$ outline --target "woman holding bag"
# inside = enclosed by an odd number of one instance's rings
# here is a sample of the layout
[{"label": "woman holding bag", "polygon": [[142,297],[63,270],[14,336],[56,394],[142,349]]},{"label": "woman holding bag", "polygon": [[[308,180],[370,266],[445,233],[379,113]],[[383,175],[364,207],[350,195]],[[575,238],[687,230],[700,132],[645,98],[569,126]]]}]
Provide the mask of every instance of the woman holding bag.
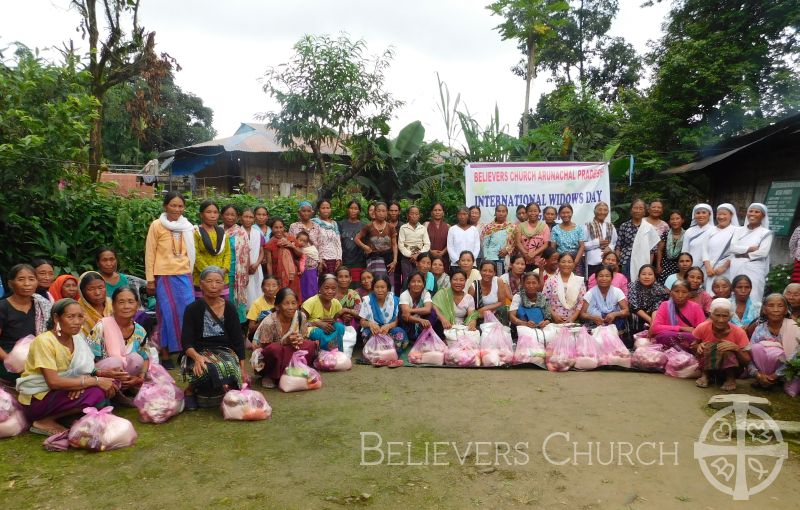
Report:
[{"label": "woman holding bag", "polygon": [[[399,356],[408,346],[409,340],[406,331],[399,326],[399,300],[390,290],[391,286],[390,278],[385,274],[375,276],[372,292],[363,298],[362,305],[359,312],[362,327],[361,332],[365,343],[374,335],[382,334],[391,337]],[[396,360],[389,363],[389,367],[403,366],[402,360]]]}]

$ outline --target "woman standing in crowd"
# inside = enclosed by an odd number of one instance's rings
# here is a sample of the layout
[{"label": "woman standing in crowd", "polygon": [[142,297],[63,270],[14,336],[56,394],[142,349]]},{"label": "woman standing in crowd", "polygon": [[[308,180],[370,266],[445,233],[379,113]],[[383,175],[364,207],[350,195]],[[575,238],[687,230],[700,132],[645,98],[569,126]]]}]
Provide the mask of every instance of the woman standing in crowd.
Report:
[{"label": "woman standing in crowd", "polygon": [[303,252],[296,246],[294,236],[286,234],[284,221],[279,218],[274,218],[272,226],[272,235],[265,247],[265,251],[267,263],[267,275],[274,275],[280,280],[280,287],[290,287],[296,296],[300,296],[300,271],[298,262]]},{"label": "woman standing in crowd", "polygon": [[714,224],[712,217],[713,211],[710,205],[703,203],[695,206],[692,212],[692,221],[690,227],[685,233],[681,251],[691,254],[693,262],[697,264],[702,264],[703,256],[703,250],[705,243],[707,237],[711,234]]},{"label": "woman standing in crowd", "polygon": [[597,285],[584,294],[580,316],[583,321],[598,326],[614,324],[621,336],[627,331],[626,320],[630,315],[628,303],[625,294],[618,288],[612,285],[614,270],[611,266],[603,266],[595,273]]},{"label": "woman standing in crowd", "polygon": [[310,297],[302,304],[302,308],[307,317],[309,328],[308,338],[317,343],[319,350],[329,351],[335,349],[344,352],[343,341],[345,325],[336,321],[342,309],[341,303],[335,298],[337,290],[337,280],[333,274],[324,274],[321,280],[318,294]]},{"label": "woman standing in crowd", "polygon": [[296,238],[300,232],[304,231],[308,233],[311,245],[319,249],[320,244],[321,232],[320,226],[311,219],[314,214],[313,205],[308,201],[301,201],[298,207],[298,221],[289,225],[288,234]]},{"label": "woman standing in crowd", "polygon": [[706,288],[710,290],[715,276],[727,276],[730,263],[728,256],[734,230],[739,227],[737,214],[735,208],[730,204],[725,203],[717,206],[716,225],[704,240],[702,263],[706,277]]},{"label": "woman standing in crowd", "polygon": [[20,375],[8,371],[2,362],[12,350],[17,341],[25,337],[38,335],[46,331],[46,324],[50,314],[51,302],[36,292],[38,281],[33,267],[27,264],[17,264],[10,269],[7,279],[7,283],[12,293],[9,297],[0,301],[0,379],[11,383]]},{"label": "woman standing in crowd", "polygon": [[403,283],[405,282],[409,275],[416,270],[418,256],[429,251],[431,245],[427,229],[426,227],[419,223],[420,217],[420,211],[418,207],[413,205],[408,208],[407,213],[408,223],[403,224],[400,228],[398,236],[398,246],[401,256],[401,270]]},{"label": "woman standing in crowd", "polygon": [[632,332],[635,333],[642,331],[651,326],[653,321],[653,315],[660,305],[670,297],[669,291],[661,284],[656,281],[655,272],[655,268],[651,265],[643,265],[639,270],[638,277],[630,287],[628,298],[632,316]]},{"label": "woman standing in crowd", "polygon": [[118,258],[115,250],[108,247],[101,247],[96,254],[96,264],[99,272],[103,278],[106,284],[106,292],[108,296],[112,296],[116,289],[130,285],[126,275],[118,272]]},{"label": "woman standing in crowd", "polygon": [[717,299],[712,302],[710,318],[695,328],[693,334],[700,342],[696,348],[703,374],[696,382],[697,387],[706,388],[709,384],[709,378],[719,374],[724,376],[725,380],[721,387],[721,391],[732,391],[736,389],[736,378],[741,368],[745,367],[751,362],[750,353],[746,350],[749,345],[747,334],[739,327],[730,323],[731,311],[731,302],[725,299]]},{"label": "woman standing in crowd", "polygon": [[800,224],[794,230],[790,238],[789,245],[789,253],[794,262],[790,281],[793,283],[800,283]]},{"label": "woman standing in crowd", "polygon": [[[365,343],[372,335],[381,334],[387,335],[393,340],[395,348],[400,355],[408,346],[409,340],[405,330],[399,326],[399,298],[390,292],[391,284],[388,276],[384,274],[375,277],[372,292],[362,300],[362,305],[359,312],[362,336]],[[391,361],[389,366],[403,366],[402,360]],[[376,216],[378,211],[376,207]]]},{"label": "woman standing in crowd", "polygon": [[156,295],[157,301],[156,309],[158,321],[162,364],[169,369],[174,367],[169,357],[169,353],[183,350],[180,341],[185,307],[194,300],[191,276],[195,260],[194,227],[183,215],[185,208],[185,200],[179,192],[168,192],[163,201],[164,211],[159,218],[152,222],[148,231],[145,248],[145,266],[148,294]]},{"label": "woman standing in crowd", "polygon": [[644,219],[654,228],[660,237],[670,229],[669,224],[662,219],[663,211],[663,204],[661,200],[657,199],[651,201],[647,209],[647,215]]},{"label": "woman standing in crowd", "polygon": [[338,226],[340,233],[340,241],[342,249],[342,264],[349,269],[352,280],[356,282],[360,281],[361,272],[366,267],[366,261],[364,252],[356,243],[355,238],[366,225],[360,220],[361,206],[359,202],[355,200],[351,200],[348,204],[347,209],[347,218],[338,222]]},{"label": "woman standing in crowd", "polygon": [[135,394],[142,385],[149,366],[149,358],[145,348],[146,332],[142,326],[133,320],[138,308],[139,302],[137,294],[132,287],[119,287],[112,295],[113,314],[97,322],[87,338],[87,342],[93,353],[97,370],[110,374],[109,377],[119,379],[123,391],[130,390]]},{"label": "woman standing in crowd", "polygon": [[549,304],[553,319],[557,323],[575,323],[580,315],[586,290],[583,277],[574,274],[575,264],[575,259],[570,252],[563,252],[558,257],[558,273],[552,277],[548,278],[544,284],[543,293]]},{"label": "woman standing in crowd", "polygon": [[505,260],[513,251],[514,247],[514,225],[507,220],[508,210],[506,206],[501,204],[495,207],[495,216],[493,221],[486,224],[481,230],[482,250],[483,258],[494,263],[497,275],[506,273]]},{"label": "woman standing in crowd", "polygon": [[450,227],[448,231],[447,242],[447,252],[450,258],[450,263],[451,269],[459,268],[459,260],[461,255],[464,251],[468,251],[472,254],[473,260],[477,257],[480,251],[480,234],[476,227],[469,224],[469,211],[465,206],[458,209],[457,219],[458,221],[457,225]]},{"label": "woman standing in crowd", "polygon": [[558,213],[562,221],[553,227],[551,233],[551,244],[559,254],[570,253],[574,261],[575,271],[578,275],[583,274],[583,261],[585,232],[583,226],[572,223],[573,209],[570,204],[565,204],[559,207]]},{"label": "woman standing in crowd", "polygon": [[85,319],[83,325],[82,332],[85,337],[88,337],[92,329],[102,318],[111,316],[113,311],[111,300],[107,295],[105,282],[100,274],[94,271],[89,271],[80,276],[79,282],[79,293],[80,297],[78,301],[84,311]]},{"label": "woman standing in crowd", "polygon": [[50,293],[55,301],[65,298],[73,299],[77,301],[78,297],[78,282],[77,278],[69,274],[62,274],[56,278],[50,288]]},{"label": "woman standing in crowd", "polygon": [[632,281],[638,274],[638,270],[641,265],[652,263],[651,256],[652,250],[656,247],[660,238],[651,225],[644,220],[646,210],[644,201],[638,198],[632,202],[630,212],[631,218],[620,226],[616,248],[616,252],[619,258],[620,272]]},{"label": "woman standing in crowd", "polygon": [[732,283],[733,295],[729,298],[732,305],[732,309],[731,322],[751,333],[750,325],[756,321],[759,317],[762,309],[761,303],[755,302],[751,299],[752,283],[750,279],[747,275],[740,275],[735,277]]},{"label": "woman standing in crowd", "polygon": [[449,329],[456,325],[466,325],[469,330],[476,330],[477,313],[475,313],[475,302],[472,296],[466,290],[467,277],[463,270],[455,269],[452,274],[450,287],[439,290],[433,297],[434,310],[442,330]]},{"label": "woman standing in crowd", "polygon": [[439,257],[433,257],[431,261],[431,273],[434,275],[437,292],[442,289],[450,287],[450,277],[447,273],[445,263],[443,259]]},{"label": "woman standing in crowd", "polygon": [[87,407],[95,407],[116,394],[116,388],[113,379],[91,375],[95,369],[93,353],[80,333],[84,317],[82,308],[75,300],[63,299],[54,304],[48,318],[47,330],[37,336],[31,344],[23,372],[16,384],[19,402],[23,405],[26,416],[32,423],[31,432],[46,435],[58,434],[68,430],[56,420],[80,413]]},{"label": "woman standing in crowd", "polygon": [[[205,268],[212,266],[219,267],[224,271],[226,283],[230,270],[232,254],[227,235],[222,227],[218,225],[220,210],[216,203],[210,200],[202,201],[199,208],[201,223],[194,233],[194,244],[197,250],[193,273],[193,281],[196,298],[201,297],[200,280],[200,275]],[[227,282],[221,294],[227,298],[229,294],[229,288]]]},{"label": "woman standing in crowd", "polygon": [[36,275],[37,281],[37,286],[36,293],[43,297],[52,303],[54,302],[49,290],[55,278],[54,268],[53,268],[52,263],[44,259],[34,259],[31,263]]},{"label": "woman standing in crowd", "polygon": [[686,351],[694,343],[695,339],[691,332],[706,319],[702,307],[689,299],[690,291],[688,283],[684,280],[677,280],[672,286],[670,292],[670,299],[660,304],[652,320],[650,331],[650,336],[654,338],[654,342],[663,345],[667,348],[678,345]]},{"label": "woman standing in crowd", "polygon": [[522,286],[522,278],[525,272],[526,267],[525,258],[521,255],[511,255],[510,262],[509,271],[501,276],[501,280],[508,286],[511,296],[517,294]]},{"label": "woman standing in crowd", "polygon": [[781,376],[785,367],[785,361],[793,358],[797,353],[800,340],[800,326],[793,320],[787,317],[789,310],[789,304],[782,294],[773,293],[765,298],[761,314],[765,315],[766,321],[758,324],[750,339],[749,349],[752,359],[748,369],[750,375],[756,379],[756,384],[763,388],[769,388],[776,384]]},{"label": "woman standing in crowd", "polygon": [[671,289],[672,284],[677,280],[686,280],[687,274],[693,265],[693,258],[691,254],[686,252],[683,252],[678,255],[677,272],[671,275],[666,279],[665,286],[667,289]]},{"label": "woman standing in crowd", "polygon": [[364,227],[355,239],[356,244],[362,249],[366,256],[367,262],[367,267],[372,273],[375,278],[387,274],[393,274],[397,261],[398,250],[397,243],[397,237],[393,228],[387,220],[387,207],[385,203],[380,202],[375,205],[375,219]]},{"label": "woman standing in crowd", "polygon": [[547,248],[550,240],[550,230],[546,223],[540,219],[540,206],[534,202],[527,205],[527,221],[517,226],[516,246],[518,253],[524,255],[528,270],[531,270],[538,266],[540,261],[542,252]]},{"label": "woman standing in crowd", "polygon": [[[253,211],[255,219],[255,224],[261,233],[264,239],[264,245],[271,237],[271,226],[268,224],[269,220],[269,213],[266,207],[262,206],[256,206]],[[261,262],[262,276],[266,276],[268,274],[266,264],[266,258]]]},{"label": "woman standing in crowd", "polygon": [[369,222],[374,221],[375,219],[375,213],[376,205],[374,202],[370,202],[368,206],[367,211],[367,218]]},{"label": "woman standing in crowd", "polygon": [[507,287],[497,275],[493,261],[485,260],[481,263],[479,272],[480,276],[473,284],[474,294],[478,316],[482,320],[486,312],[492,312],[501,323],[508,325],[508,317],[506,304],[512,297]]},{"label": "woman standing in crowd", "polygon": [[403,326],[411,343],[415,342],[423,330],[431,326],[435,319],[435,314],[432,313],[433,307],[430,293],[425,288],[425,281],[421,273],[415,271],[410,274],[406,282],[406,290],[399,296],[399,308]]},{"label": "woman standing in crowd", "polygon": [[316,343],[308,339],[307,321],[305,315],[299,309],[297,294],[291,288],[282,288],[277,294],[275,300],[275,311],[264,319],[256,330],[255,337],[259,339],[265,367],[257,373],[262,377],[262,386],[269,388],[275,388],[295,352],[301,350],[308,352],[305,357],[307,365],[311,366],[316,355],[317,349]]},{"label": "woman standing in crowd", "polygon": [[656,258],[656,268],[659,282],[664,284],[669,276],[678,272],[678,258],[682,250],[684,235],[685,231],[682,227],[684,222],[683,215],[678,211],[671,211],[669,215],[669,230],[661,234],[661,240],[657,249]]},{"label": "woman standing in crowd", "polygon": [[542,212],[542,218],[552,233],[552,229],[557,225],[556,221],[557,217],[557,209],[553,206],[546,206]]},{"label": "woman standing in crowd", "polygon": [[316,245],[319,252],[322,263],[320,267],[322,271],[329,274],[333,274],[338,266],[342,264],[342,247],[339,228],[338,224],[331,218],[332,212],[332,206],[330,200],[323,199],[318,202],[317,211],[317,216],[311,220],[319,227],[319,244]]},{"label": "woman standing in crowd", "polygon": [[244,342],[236,308],[222,293],[225,286],[225,272],[221,267],[209,266],[200,274],[200,284],[202,297],[186,308],[182,332],[182,342],[184,349],[182,364],[182,374],[188,377],[189,384],[185,391],[185,406],[187,410],[197,410],[197,395],[213,397],[226,393],[229,389],[240,389],[243,383],[249,382],[249,376],[245,367],[245,357]]},{"label": "woman standing in crowd", "polygon": [[232,204],[224,205],[221,211],[224,231],[229,243],[229,248],[231,255],[228,270],[230,295],[230,300],[236,307],[240,322],[245,324],[248,308],[248,289],[251,263],[250,254],[250,246],[247,233],[243,227],[237,224],[238,216],[238,211]]},{"label": "woman standing in crowd", "polygon": [[748,207],[746,225],[737,229],[734,233],[731,242],[730,276],[734,277],[744,274],[750,278],[753,286],[751,296],[754,301],[758,302],[762,300],[767,275],[769,271],[769,256],[774,234],[769,228],[769,219],[767,207],[760,203],[753,203]]},{"label": "woman standing in crowd", "polygon": [[609,206],[604,202],[598,202],[594,208],[594,219],[590,222],[586,223],[586,234],[585,243],[587,271],[586,274],[591,278],[603,263],[603,257],[606,253],[615,251],[617,240],[617,233],[615,228],[612,223],[606,221],[609,213]]},{"label": "woman standing in crowd", "polygon": [[[614,273],[612,283],[613,286],[621,290],[626,297],[627,298],[629,290],[629,281],[624,274],[620,271],[619,264],[619,258],[615,252],[608,252],[603,256],[602,265],[611,267]],[[597,284],[596,277],[593,273],[589,278],[588,283],[588,289],[593,289]]]},{"label": "woman standing in crowd", "polygon": [[448,261],[447,245],[449,226],[444,220],[444,206],[438,202],[433,204],[431,211],[431,220],[425,224],[428,232],[431,245],[430,252],[433,257],[438,257]]},{"label": "woman standing in crowd", "polygon": [[254,224],[255,220],[254,211],[248,208],[243,211],[241,216],[242,228],[246,236],[249,253],[249,261],[247,291],[247,309],[249,310],[252,305],[262,294],[261,284],[265,275],[261,269],[264,260],[264,252],[263,247],[266,243],[265,239],[260,229]]}]

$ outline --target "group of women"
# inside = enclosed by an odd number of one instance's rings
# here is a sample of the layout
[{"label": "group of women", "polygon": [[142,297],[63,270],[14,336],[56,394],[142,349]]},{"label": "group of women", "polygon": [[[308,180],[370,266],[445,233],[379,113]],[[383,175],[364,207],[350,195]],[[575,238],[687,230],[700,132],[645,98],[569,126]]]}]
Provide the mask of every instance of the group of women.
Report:
[{"label": "group of women", "polygon": [[35,335],[23,372],[14,375],[0,366],[2,380],[15,381],[35,431],[49,434],[64,429],[58,419],[111,398],[124,405],[142,383],[153,356],[170,369],[172,353],[179,352],[181,371],[187,379],[186,408],[197,409],[199,396],[218,396],[249,381],[246,349],[258,352],[257,374],[265,387],[274,387],[296,350],[303,350],[310,365],[320,350],[351,351],[357,338],[366,343],[376,333],[390,336],[401,358],[388,366],[402,366],[408,350],[422,331],[431,326],[441,335],[454,326],[474,330],[489,311],[505,325],[541,328],[551,323],[613,324],[630,345],[633,335],[647,335],[663,345],[679,345],[701,356],[709,372],[697,384],[708,385],[708,375],[719,369],[726,375],[725,390],[744,367],[765,387],[780,380],[782,364],[796,353],[798,334],[796,317],[800,310],[800,285],[761,301],[771,240],[766,206],[751,204],[745,226],[739,226],[735,208],[723,203],[715,212],[705,203],[694,207],[690,229],[683,231],[683,216],[674,210],[664,222],[662,203],[633,201],[630,218],[617,229],[608,219],[609,205],[597,203],[592,222],[575,224],[571,205],[541,209],[537,203],[516,209],[516,222],[509,221],[507,207],[499,205],[491,222],[481,226],[479,208],[458,210],[456,226],[447,225],[442,204],[434,204],[429,221],[422,223],[420,208],[409,206],[404,224],[398,204],[370,204],[365,223],[357,200],[347,205],[347,218],[334,222],[329,201],[301,202],[295,223],[270,217],[265,207],[242,211],[207,200],[200,205],[200,225],[194,225],[185,218],[185,201],[179,193],[168,193],[163,200],[164,212],[149,227],[145,251],[146,291],[156,297],[157,329],[149,334],[136,320],[141,293],[130,285],[131,276],[118,273],[115,251],[104,247],[97,255],[97,271],[55,277],[52,265],[42,259],[13,267],[8,279],[12,294],[0,303],[0,357],[5,358],[19,339]]}]

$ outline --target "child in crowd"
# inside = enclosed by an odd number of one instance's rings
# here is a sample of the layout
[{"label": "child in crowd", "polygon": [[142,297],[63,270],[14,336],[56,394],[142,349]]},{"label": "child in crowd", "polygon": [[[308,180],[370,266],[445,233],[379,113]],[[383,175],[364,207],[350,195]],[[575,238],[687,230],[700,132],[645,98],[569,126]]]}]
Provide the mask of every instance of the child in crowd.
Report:
[{"label": "child in crowd", "polygon": [[302,231],[296,235],[295,245],[301,250],[302,254],[299,261],[300,275],[301,299],[305,300],[314,296],[318,293],[318,269],[320,258],[318,249],[312,244],[308,232]]}]

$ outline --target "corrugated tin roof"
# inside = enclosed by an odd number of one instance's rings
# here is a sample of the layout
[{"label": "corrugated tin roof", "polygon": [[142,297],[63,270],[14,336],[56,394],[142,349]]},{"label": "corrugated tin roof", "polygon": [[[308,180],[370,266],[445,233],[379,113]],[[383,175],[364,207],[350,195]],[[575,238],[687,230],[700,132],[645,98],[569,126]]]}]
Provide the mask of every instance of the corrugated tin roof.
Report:
[{"label": "corrugated tin roof", "polygon": [[[176,153],[192,153],[194,149],[214,147],[219,147],[221,151],[230,152],[265,153],[281,153],[290,150],[278,142],[276,131],[261,123],[242,123],[233,136],[213,140],[178,149]],[[322,154],[333,154],[333,147],[326,144],[322,146]],[[340,145],[335,152],[340,155],[345,155],[346,152]],[[310,153],[310,148],[305,150]],[[200,151],[206,153],[208,151]]]}]

